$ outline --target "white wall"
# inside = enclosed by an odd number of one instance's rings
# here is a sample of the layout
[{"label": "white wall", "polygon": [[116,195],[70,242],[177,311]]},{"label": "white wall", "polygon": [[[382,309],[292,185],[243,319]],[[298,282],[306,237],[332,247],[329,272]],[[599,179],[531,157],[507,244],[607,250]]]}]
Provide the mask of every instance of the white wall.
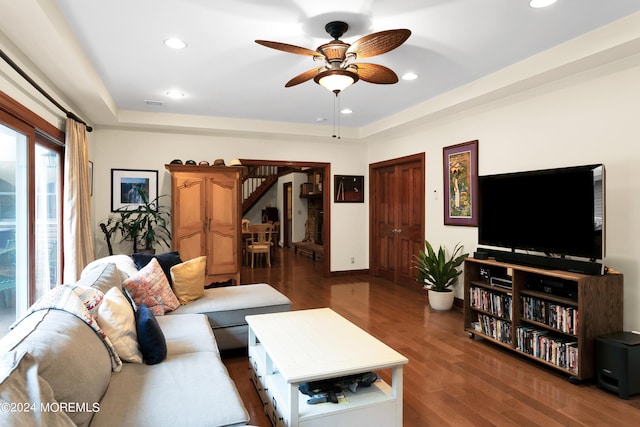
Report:
[{"label": "white wall", "polygon": [[[94,170],[94,194],[93,199],[96,227],[98,222],[107,218],[110,212],[110,179],[111,168],[126,169],[150,169],[159,171],[159,194],[171,194],[170,176],[164,165],[175,159],[213,162],[216,158],[224,158],[227,164],[234,158],[244,158],[266,160],[312,162],[326,162],[331,164],[332,174],[366,175],[367,165],[365,142],[330,138],[280,138],[273,140],[262,138],[220,136],[144,130],[100,129],[94,131],[95,144],[93,152]],[[336,271],[368,268],[368,257],[357,255],[366,253],[368,245],[366,225],[361,224],[361,218],[369,218],[366,204],[356,204],[348,209],[332,204],[331,253],[331,270]],[[294,195],[294,241],[304,239],[304,223],[306,219],[306,202],[298,198],[299,184],[307,180],[304,173],[293,185]],[[96,233],[96,257],[107,254],[106,244],[98,227]],[[326,177],[325,191],[332,191],[331,177]],[[356,264],[350,264],[348,258],[355,255]],[[358,219],[356,226],[347,225],[354,222],[354,217]],[[278,206],[281,211],[282,206],[279,200]]]},{"label": "white wall", "polygon": [[[477,227],[443,226],[442,147],[479,139],[479,175],[604,162],[606,169],[606,257],[604,263],[625,275],[624,326],[626,330],[640,328],[640,222],[634,215],[640,211],[640,180],[637,175],[640,164],[640,145],[637,140],[640,130],[640,54],[631,57],[484,105],[435,120],[416,124],[400,132],[369,140],[369,163],[424,151],[426,155],[426,238],[433,244],[442,244],[450,249],[459,241],[463,243],[466,251],[471,253],[477,248]],[[462,285],[456,288],[457,297],[462,297]]]}]

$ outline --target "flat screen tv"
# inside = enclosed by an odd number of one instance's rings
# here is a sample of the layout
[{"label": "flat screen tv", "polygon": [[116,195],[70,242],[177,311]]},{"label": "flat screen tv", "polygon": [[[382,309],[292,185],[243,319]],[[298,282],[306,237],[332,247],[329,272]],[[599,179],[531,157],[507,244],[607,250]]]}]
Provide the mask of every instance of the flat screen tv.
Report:
[{"label": "flat screen tv", "polygon": [[479,207],[478,214],[478,238],[479,244],[506,248],[540,252],[550,256],[572,256],[588,258],[592,260],[603,259],[605,253],[604,244],[604,210],[605,205],[604,164],[581,166],[483,176],[478,176]]}]

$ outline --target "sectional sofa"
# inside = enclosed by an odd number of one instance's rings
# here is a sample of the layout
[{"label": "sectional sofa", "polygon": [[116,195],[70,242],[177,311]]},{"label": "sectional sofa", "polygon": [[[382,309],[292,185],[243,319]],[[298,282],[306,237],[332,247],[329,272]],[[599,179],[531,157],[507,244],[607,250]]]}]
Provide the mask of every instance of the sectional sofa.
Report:
[{"label": "sectional sofa", "polygon": [[147,306],[123,299],[123,283],[140,271],[128,256],[119,255],[101,259],[87,266],[76,284],[59,286],[38,301],[0,342],[0,425],[93,426],[226,426],[247,425],[249,417],[241,398],[220,357],[220,350],[241,347],[247,344],[245,315],[290,310],[291,301],[266,283],[206,289],[203,296],[164,315],[153,315]]}]

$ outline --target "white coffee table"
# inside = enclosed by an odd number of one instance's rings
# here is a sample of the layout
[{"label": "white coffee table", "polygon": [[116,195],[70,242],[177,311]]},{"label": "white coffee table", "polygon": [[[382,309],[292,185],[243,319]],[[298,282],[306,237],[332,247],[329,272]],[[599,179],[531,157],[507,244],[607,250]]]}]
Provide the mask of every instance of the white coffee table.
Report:
[{"label": "white coffee table", "polygon": [[[402,384],[403,365],[408,363],[408,359],[330,309],[329,308],[246,316],[249,327],[249,358],[251,377],[265,407],[265,411],[275,426],[333,427],[382,426],[402,426]],[[299,383],[363,373],[391,368],[392,385],[379,381],[367,388],[359,388],[356,394],[347,393],[348,403],[325,403],[312,405],[305,403],[309,397],[297,391]]]}]

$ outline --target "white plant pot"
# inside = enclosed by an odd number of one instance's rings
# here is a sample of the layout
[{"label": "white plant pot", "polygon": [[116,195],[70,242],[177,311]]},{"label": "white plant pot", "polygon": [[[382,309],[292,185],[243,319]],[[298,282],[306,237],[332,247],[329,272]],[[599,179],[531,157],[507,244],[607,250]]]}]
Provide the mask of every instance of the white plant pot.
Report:
[{"label": "white plant pot", "polygon": [[444,292],[439,292],[428,289],[428,297],[430,306],[433,310],[444,311],[449,310],[452,308],[454,300],[454,292],[451,290]]}]

